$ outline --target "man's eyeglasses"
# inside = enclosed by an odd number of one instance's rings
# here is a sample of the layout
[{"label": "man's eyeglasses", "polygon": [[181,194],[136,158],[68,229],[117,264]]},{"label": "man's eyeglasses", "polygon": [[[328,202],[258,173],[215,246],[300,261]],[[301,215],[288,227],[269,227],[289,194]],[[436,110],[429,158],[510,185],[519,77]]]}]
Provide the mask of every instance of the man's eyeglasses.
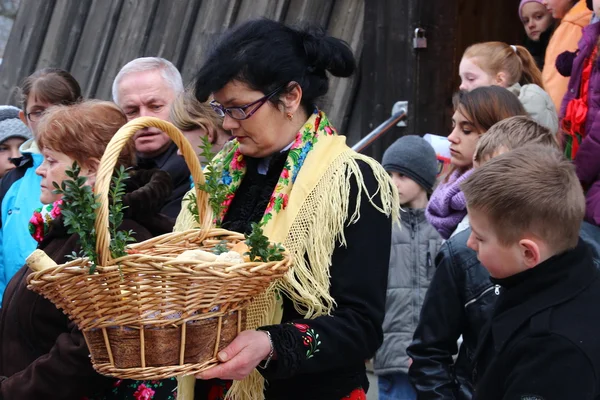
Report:
[{"label": "man's eyeglasses", "polygon": [[40,120],[43,115],[45,114],[46,110],[37,110],[39,111],[35,111],[28,113],[26,113],[26,117],[32,122],[36,122]]},{"label": "man's eyeglasses", "polygon": [[[215,112],[220,116],[224,118],[225,114],[236,120],[244,120],[249,118],[262,106],[276,94],[286,86],[284,84],[273,91],[261,98],[253,102],[243,106],[235,107],[225,107],[214,100],[210,102],[210,104]],[[245,111],[249,108],[256,105],[256,106],[253,110],[248,113]]]}]

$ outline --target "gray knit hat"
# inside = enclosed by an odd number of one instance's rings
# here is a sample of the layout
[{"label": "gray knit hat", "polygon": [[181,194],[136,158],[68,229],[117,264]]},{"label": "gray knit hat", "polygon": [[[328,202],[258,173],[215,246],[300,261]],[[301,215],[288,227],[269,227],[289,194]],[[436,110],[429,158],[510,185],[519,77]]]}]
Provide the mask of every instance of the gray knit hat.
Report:
[{"label": "gray knit hat", "polygon": [[26,140],[30,139],[32,136],[30,129],[23,123],[19,117],[20,109],[9,105],[0,106],[0,143],[2,143],[8,139],[13,137],[22,138]]},{"label": "gray knit hat", "polygon": [[404,175],[410,178],[424,188],[427,192],[431,193],[436,180],[438,165],[437,157],[434,149],[427,141],[420,137],[415,135],[410,135],[402,137],[392,144],[385,152],[383,156],[382,164],[385,170],[389,172],[396,172]]}]

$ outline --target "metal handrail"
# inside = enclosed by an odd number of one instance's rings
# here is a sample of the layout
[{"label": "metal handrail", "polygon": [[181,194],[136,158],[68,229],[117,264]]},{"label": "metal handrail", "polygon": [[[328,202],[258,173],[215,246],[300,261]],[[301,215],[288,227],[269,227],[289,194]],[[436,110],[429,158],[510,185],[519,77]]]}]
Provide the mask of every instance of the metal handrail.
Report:
[{"label": "metal handrail", "polygon": [[397,113],[393,114],[390,118],[381,124],[366,136],[354,145],[352,147],[353,151],[360,152],[362,151],[379,138],[399,122],[405,120],[407,117],[407,113],[405,109],[400,109]]}]

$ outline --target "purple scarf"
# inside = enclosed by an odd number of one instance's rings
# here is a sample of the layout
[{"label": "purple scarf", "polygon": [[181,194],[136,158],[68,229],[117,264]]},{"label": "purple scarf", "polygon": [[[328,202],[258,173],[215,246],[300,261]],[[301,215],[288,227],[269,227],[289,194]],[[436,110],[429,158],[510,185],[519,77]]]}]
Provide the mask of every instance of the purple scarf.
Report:
[{"label": "purple scarf", "polygon": [[474,169],[471,168],[465,172],[455,171],[451,174],[447,182],[441,183],[432,194],[426,212],[426,217],[429,222],[439,233],[444,239],[448,239],[462,220],[467,215],[466,200],[460,186],[470,175]]}]

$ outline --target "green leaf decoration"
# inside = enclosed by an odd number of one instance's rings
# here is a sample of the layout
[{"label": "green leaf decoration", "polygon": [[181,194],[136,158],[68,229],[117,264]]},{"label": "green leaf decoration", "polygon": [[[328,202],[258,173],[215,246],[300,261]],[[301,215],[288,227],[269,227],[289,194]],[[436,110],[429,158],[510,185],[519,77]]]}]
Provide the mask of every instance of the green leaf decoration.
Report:
[{"label": "green leaf decoration", "polygon": [[283,246],[280,244],[271,245],[268,238],[264,234],[261,224],[257,223],[251,223],[251,233],[245,235],[245,242],[250,249],[248,255],[251,261],[259,261],[264,262],[279,261],[283,260]]},{"label": "green leaf decoration", "polygon": [[[95,228],[96,210],[100,205],[98,200],[99,196],[94,194],[92,188],[86,184],[88,178],[80,175],[81,169],[75,161],[71,167],[64,172],[70,179],[64,180],[60,186],[54,182],[55,189],[53,193],[62,195],[61,213],[68,234],[79,234],[78,243],[82,250],[78,253],[74,252],[66,258],[73,259],[87,257],[89,261],[89,274],[94,273],[98,260],[96,249],[97,234]],[[129,177],[127,171],[124,167],[119,167],[112,178],[112,186],[109,192],[109,230],[111,237],[109,248],[113,258],[121,257],[127,254],[126,249],[127,244],[134,241],[133,237],[134,231],[120,231],[116,229],[123,223],[123,211],[127,208],[122,201],[126,190],[125,182]]]},{"label": "green leaf decoration", "polygon": [[[202,136],[201,155],[209,162],[209,166],[205,170],[205,184],[197,184],[197,188],[209,194],[209,205],[213,213],[214,218],[217,218],[215,226],[219,227],[221,222],[219,218],[224,210],[224,203],[229,193],[229,186],[222,182],[223,167],[223,163],[219,162],[211,163],[215,156],[212,152],[212,145],[209,140],[207,135]],[[192,214],[199,224],[199,211],[196,202],[196,197],[195,193],[190,193],[190,202],[188,202],[188,209]],[[232,157],[225,157],[225,163],[228,158],[231,163]],[[241,175],[237,177],[240,179]]]}]

